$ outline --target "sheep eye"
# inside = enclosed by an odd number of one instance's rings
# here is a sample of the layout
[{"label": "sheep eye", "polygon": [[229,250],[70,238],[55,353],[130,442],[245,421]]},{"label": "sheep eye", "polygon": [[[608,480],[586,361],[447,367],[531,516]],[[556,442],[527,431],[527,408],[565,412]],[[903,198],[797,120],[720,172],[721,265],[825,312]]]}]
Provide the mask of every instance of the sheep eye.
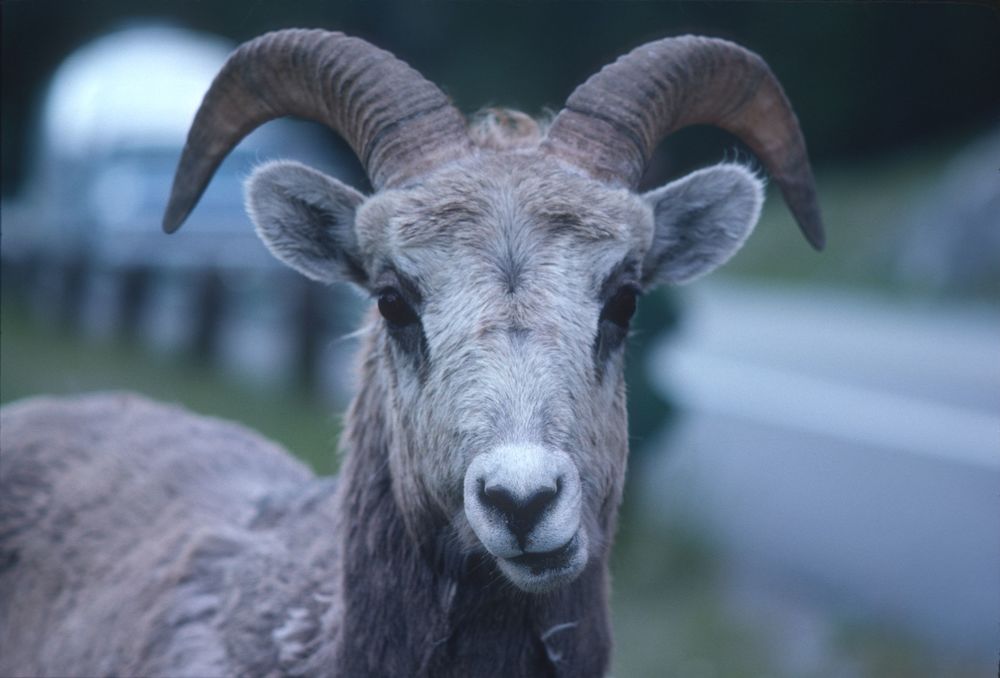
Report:
[{"label": "sheep eye", "polygon": [[380,291],[378,299],[378,307],[381,314],[390,326],[396,328],[402,328],[420,322],[417,314],[397,290],[391,288]]},{"label": "sheep eye", "polygon": [[627,328],[631,319],[635,313],[638,290],[634,285],[626,285],[618,290],[608,301],[602,310],[600,319],[609,321],[622,328]]}]

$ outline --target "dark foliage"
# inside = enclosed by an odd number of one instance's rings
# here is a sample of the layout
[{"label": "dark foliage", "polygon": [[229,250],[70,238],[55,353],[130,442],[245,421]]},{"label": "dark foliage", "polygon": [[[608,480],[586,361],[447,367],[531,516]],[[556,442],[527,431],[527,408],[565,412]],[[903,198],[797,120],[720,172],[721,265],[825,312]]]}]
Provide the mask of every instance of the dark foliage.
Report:
[{"label": "dark foliage", "polygon": [[[299,0],[287,3],[155,0],[137,4],[128,0],[34,0],[3,2],[2,191],[7,196],[20,189],[32,167],[27,161],[47,80],[65,56],[94,37],[136,21],[155,20],[220,34],[238,42],[275,28],[297,26],[334,28],[363,37],[397,54],[444,88],[467,113],[489,104],[517,107],[532,113],[559,107],[571,90],[593,71],[639,43],[663,36],[695,32],[733,39],[761,53],[779,76],[796,107],[816,162],[855,158],[997,120],[1000,99],[1000,12],[990,3],[775,3],[753,2],[545,3],[507,2],[486,3],[432,2],[401,4]],[[649,172],[652,185],[697,164],[714,161],[735,142],[721,133],[695,129],[680,135]]]}]

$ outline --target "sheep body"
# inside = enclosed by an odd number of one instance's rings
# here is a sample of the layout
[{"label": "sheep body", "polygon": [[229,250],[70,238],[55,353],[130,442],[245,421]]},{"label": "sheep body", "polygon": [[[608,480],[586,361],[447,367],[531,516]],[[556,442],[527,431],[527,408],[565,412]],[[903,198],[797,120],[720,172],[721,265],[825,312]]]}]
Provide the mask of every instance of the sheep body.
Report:
[{"label": "sheep body", "polygon": [[[520,594],[498,579],[481,557],[455,560],[447,544],[431,544],[432,554],[413,547],[394,502],[384,461],[378,454],[349,455],[343,472],[354,481],[315,477],[281,448],[244,427],[124,392],[64,398],[33,398],[0,409],[1,486],[0,519],[0,676],[142,675],[146,676],[409,675],[597,675],[607,663],[610,645],[603,564],[596,564],[569,586],[542,598]],[[348,439],[373,445],[385,432],[369,419],[344,433]],[[361,391],[361,404],[377,398],[370,387]]]},{"label": "sheep body", "polygon": [[40,397],[3,408],[0,424],[2,463],[0,607],[0,675],[264,675],[293,659],[292,645],[303,641],[260,628],[301,608],[314,623],[325,603],[322,587],[336,580],[329,569],[338,559],[312,552],[334,547],[335,540],[314,540],[317,525],[328,531],[337,522],[328,505],[334,484],[316,478],[277,446],[239,425],[199,416],[134,395],[114,393],[62,399]]},{"label": "sheep body", "polygon": [[813,246],[822,246],[823,232],[801,131],[779,84],[760,58],[728,42],[685,36],[639,47],[580,86],[550,123],[537,123],[519,112],[493,111],[470,126],[442,92],[389,53],[339,33],[293,29],[260,36],[237,49],[217,76],[194,120],[164,218],[165,231],[179,229],[224,155],[252,128],[287,113],[322,121],[343,136],[364,163],[375,192],[371,197],[296,162],[272,162],[259,167],[247,182],[247,211],[271,253],[306,276],[323,282],[351,281],[379,300],[364,322],[359,390],[345,419],[340,479],[318,479],[278,447],[240,427],[122,394],[23,402],[4,409],[0,506],[0,673],[16,675],[600,676],[608,670],[611,649],[608,562],[628,455],[623,354],[637,295],[662,283],[685,283],[723,264],[739,249],[759,218],[764,185],[753,173],[735,164],[710,167],[641,195],[634,191],[652,150],[663,136],[687,124],[712,123],[734,132],[762,157]]}]

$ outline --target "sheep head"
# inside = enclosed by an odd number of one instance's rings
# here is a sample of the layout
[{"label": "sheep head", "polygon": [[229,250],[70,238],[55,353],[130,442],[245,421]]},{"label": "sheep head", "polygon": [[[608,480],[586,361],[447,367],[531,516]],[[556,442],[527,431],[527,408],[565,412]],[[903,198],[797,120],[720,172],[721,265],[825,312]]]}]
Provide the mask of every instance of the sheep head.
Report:
[{"label": "sheep head", "polygon": [[456,549],[489,557],[510,582],[529,593],[548,590],[574,579],[591,563],[604,562],[621,494],[628,448],[623,369],[625,340],[638,295],[661,283],[684,283],[721,265],[740,247],[757,221],[763,197],[762,183],[751,171],[732,163],[705,169],[643,195],[634,192],[647,160],[663,136],[685,124],[706,123],[722,126],[744,139],[776,178],[810,242],[820,247],[822,235],[811,174],[797,122],[775,78],[759,58],[728,42],[692,37],[666,39],[640,47],[580,86],[546,131],[522,114],[500,113],[470,127],[439,90],[397,59],[355,38],[322,31],[287,30],[265,35],[238,48],[213,84],[192,127],[164,222],[167,232],[179,227],[225,154],[252,129],[275,116],[292,115],[322,121],[343,135],[365,165],[376,191],[370,197],[299,163],[282,161],[261,165],[247,181],[247,207],[261,237],[278,258],[316,281],[350,280],[378,301],[368,320],[371,332],[367,358],[386,402],[388,460],[395,502],[416,537],[425,524],[444,525]]}]

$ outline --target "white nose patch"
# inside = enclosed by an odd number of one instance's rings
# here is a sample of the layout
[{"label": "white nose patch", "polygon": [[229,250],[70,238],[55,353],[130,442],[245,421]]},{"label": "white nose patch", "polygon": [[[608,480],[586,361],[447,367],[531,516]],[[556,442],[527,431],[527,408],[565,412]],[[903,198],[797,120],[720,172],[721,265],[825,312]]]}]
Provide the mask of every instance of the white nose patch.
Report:
[{"label": "white nose patch", "polygon": [[502,558],[512,558],[527,553],[543,553],[553,551],[566,545],[578,531],[580,524],[581,492],[579,473],[576,466],[566,453],[531,444],[502,445],[473,459],[466,473],[464,485],[464,510],[470,524],[484,546],[493,555]]}]

